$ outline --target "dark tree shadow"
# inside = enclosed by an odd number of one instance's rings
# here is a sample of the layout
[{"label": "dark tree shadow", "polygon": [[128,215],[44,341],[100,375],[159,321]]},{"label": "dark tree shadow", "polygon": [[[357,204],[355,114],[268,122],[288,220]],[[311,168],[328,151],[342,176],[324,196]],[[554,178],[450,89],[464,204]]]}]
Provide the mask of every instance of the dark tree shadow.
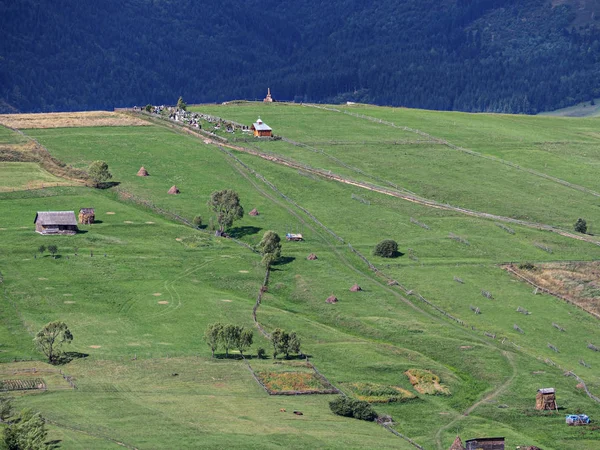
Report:
[{"label": "dark tree shadow", "polygon": [[86,230],[78,229],[76,234],[83,234],[88,233],[88,230]]},{"label": "dark tree shadow", "polygon": [[48,441],[45,443],[48,447],[48,449],[56,449],[60,448],[60,443],[63,441],[61,440],[51,440],[53,441]]},{"label": "dark tree shadow", "polygon": [[120,182],[110,181],[106,182],[97,183],[96,186],[97,189],[108,189],[120,185]]},{"label": "dark tree shadow", "polygon": [[263,229],[258,227],[252,226],[244,226],[232,228],[227,231],[227,235],[232,238],[239,239],[243,238],[243,237],[256,234]]},{"label": "dark tree shadow", "polygon": [[[104,223],[102,222],[104,221],[100,220],[95,219],[92,223],[91,225],[95,224],[99,224]],[[87,225],[86,223],[85,225]]]},{"label": "dark tree shadow", "polygon": [[297,258],[290,256],[282,256],[275,262],[271,265],[276,266],[285,265],[290,263],[294,261]]},{"label": "dark tree shadow", "polygon": [[54,365],[62,365],[67,364],[72,361],[76,359],[88,358],[89,354],[78,352],[64,352],[55,360]]}]

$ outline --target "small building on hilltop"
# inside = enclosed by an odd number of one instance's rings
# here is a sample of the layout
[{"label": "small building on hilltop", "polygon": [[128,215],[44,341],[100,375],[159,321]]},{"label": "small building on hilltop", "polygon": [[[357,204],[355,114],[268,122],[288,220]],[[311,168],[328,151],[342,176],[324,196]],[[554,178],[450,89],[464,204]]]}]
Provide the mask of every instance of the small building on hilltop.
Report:
[{"label": "small building on hilltop", "polygon": [[79,211],[78,219],[80,224],[93,224],[95,220],[95,210],[92,208],[81,208]]},{"label": "small building on hilltop", "polygon": [[46,212],[37,212],[34,221],[36,232],[43,235],[58,234],[69,235],[76,234],[78,230],[77,226],[77,222],[74,211],[50,211]]},{"label": "small building on hilltop", "polygon": [[263,102],[268,103],[274,102],[271,95],[270,88],[268,88],[268,92],[266,97],[264,98]]},{"label": "small building on hilltop", "polygon": [[538,390],[536,396],[536,410],[557,410],[556,397],[554,388],[543,388]]},{"label": "small building on hilltop", "polygon": [[465,442],[466,450],[505,450],[505,437],[493,437],[491,438],[480,438],[468,440]]},{"label": "small building on hilltop", "polygon": [[272,137],[272,129],[260,119],[260,116],[255,123],[251,126],[251,130],[253,131],[255,137]]}]

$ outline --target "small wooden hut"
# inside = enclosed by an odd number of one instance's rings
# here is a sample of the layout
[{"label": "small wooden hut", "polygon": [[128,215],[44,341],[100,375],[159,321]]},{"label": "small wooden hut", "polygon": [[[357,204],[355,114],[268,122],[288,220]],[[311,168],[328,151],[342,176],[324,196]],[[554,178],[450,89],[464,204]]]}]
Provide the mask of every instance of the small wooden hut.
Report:
[{"label": "small wooden hut", "polygon": [[180,192],[180,190],[174,185],[168,190],[168,194],[175,195],[179,194]]},{"label": "small wooden hut", "polygon": [[77,222],[74,211],[50,211],[46,212],[37,212],[34,221],[37,233],[44,235],[58,234],[69,235],[76,234],[78,230],[77,226]]},{"label": "small wooden hut", "polygon": [[447,450],[465,450],[465,448],[463,445],[461,438],[458,436],[457,435],[453,443],[449,449]]},{"label": "small wooden hut", "polygon": [[468,440],[465,443],[466,450],[505,450],[505,437],[493,437],[491,438],[480,438]]},{"label": "small wooden hut", "polygon": [[94,208],[80,208],[78,216],[78,220],[80,224],[93,224],[95,220],[95,212]]},{"label": "small wooden hut", "polygon": [[144,177],[150,176],[147,170],[142,166],[137,173],[137,176]]},{"label": "small wooden hut", "polygon": [[261,117],[259,117],[256,122],[252,124],[251,129],[252,130],[255,137],[272,137],[272,129],[259,118]]},{"label": "small wooden hut", "polygon": [[536,396],[536,410],[557,410],[557,407],[555,393],[555,388],[543,388],[538,390]]}]

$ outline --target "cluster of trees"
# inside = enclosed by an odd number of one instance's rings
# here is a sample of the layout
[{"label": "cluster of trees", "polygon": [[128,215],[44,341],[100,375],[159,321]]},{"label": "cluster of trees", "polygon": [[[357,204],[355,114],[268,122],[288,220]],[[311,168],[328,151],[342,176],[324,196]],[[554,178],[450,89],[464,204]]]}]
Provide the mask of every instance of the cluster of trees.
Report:
[{"label": "cluster of trees", "polygon": [[[194,1],[162,2],[147,0],[112,0],[70,3],[47,0],[0,2],[0,22],[4,43],[0,51],[0,112],[99,109],[147,104],[169,104],[180,95],[192,102],[218,102],[234,99],[262,99],[269,85],[276,99],[317,102],[346,100],[437,109],[531,113],[554,109],[600,96],[600,83],[595,75],[600,67],[600,34],[595,15],[577,16],[579,5],[574,0],[559,4],[537,0],[461,0],[441,3],[436,0],[382,0],[374,3],[357,0],[304,1],[280,0],[223,0],[219,5],[200,9]],[[169,33],[157,34],[157,24]],[[21,33],[25,25],[31,33]]]},{"label": "cluster of trees", "polygon": [[31,410],[27,409],[17,413],[13,411],[11,398],[7,396],[0,396],[0,421],[7,425],[4,429],[3,438],[0,442],[0,450],[45,450],[53,448],[46,440],[48,434],[44,420],[40,413],[36,413]]},{"label": "cluster of trees", "polygon": [[58,248],[56,245],[52,244],[47,247],[45,245],[41,245],[38,247],[38,251],[42,256],[46,251],[46,250],[51,254],[53,258],[56,258],[56,254],[58,253]]},{"label": "cluster of trees", "polygon": [[205,331],[204,336],[205,341],[211,350],[213,359],[216,351],[222,347],[225,351],[226,357],[229,357],[229,350],[233,349],[237,349],[241,355],[250,348],[253,342],[253,331],[242,326],[231,324],[223,324],[219,322],[208,325]]},{"label": "cluster of trees", "polygon": [[301,354],[301,341],[296,332],[288,332],[277,327],[271,334],[271,341],[273,348],[273,358],[276,359],[279,354],[283,354],[287,360],[291,354]]},{"label": "cluster of trees", "polygon": [[346,417],[353,417],[357,419],[369,421],[374,421],[378,416],[371,406],[368,402],[342,396],[340,396],[329,403],[331,411],[335,414]]}]

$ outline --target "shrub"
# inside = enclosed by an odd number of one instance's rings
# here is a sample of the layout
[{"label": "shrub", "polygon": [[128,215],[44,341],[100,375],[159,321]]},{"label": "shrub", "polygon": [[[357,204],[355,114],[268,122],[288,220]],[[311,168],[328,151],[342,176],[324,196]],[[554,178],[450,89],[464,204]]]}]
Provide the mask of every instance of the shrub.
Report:
[{"label": "shrub", "polygon": [[266,356],[266,352],[264,348],[260,347],[257,350],[257,357],[260,359],[264,359]]},{"label": "shrub", "polygon": [[575,223],[574,228],[575,231],[580,233],[585,234],[587,233],[587,224],[585,220],[586,219],[578,218],[577,222]]},{"label": "shrub", "polygon": [[329,403],[331,411],[335,414],[346,417],[353,417],[360,420],[372,421],[376,419],[377,415],[368,402],[353,399],[345,397],[339,397]]},{"label": "shrub", "polygon": [[398,255],[398,244],[393,240],[383,240],[377,244],[373,252],[374,255],[387,258],[392,258]]},{"label": "shrub", "polygon": [[193,218],[193,221],[192,221],[195,226],[199,228],[202,224],[202,217],[198,215]]},{"label": "shrub", "polygon": [[536,267],[533,263],[529,262],[525,262],[518,265],[519,269],[526,270],[535,270],[536,268]]}]

